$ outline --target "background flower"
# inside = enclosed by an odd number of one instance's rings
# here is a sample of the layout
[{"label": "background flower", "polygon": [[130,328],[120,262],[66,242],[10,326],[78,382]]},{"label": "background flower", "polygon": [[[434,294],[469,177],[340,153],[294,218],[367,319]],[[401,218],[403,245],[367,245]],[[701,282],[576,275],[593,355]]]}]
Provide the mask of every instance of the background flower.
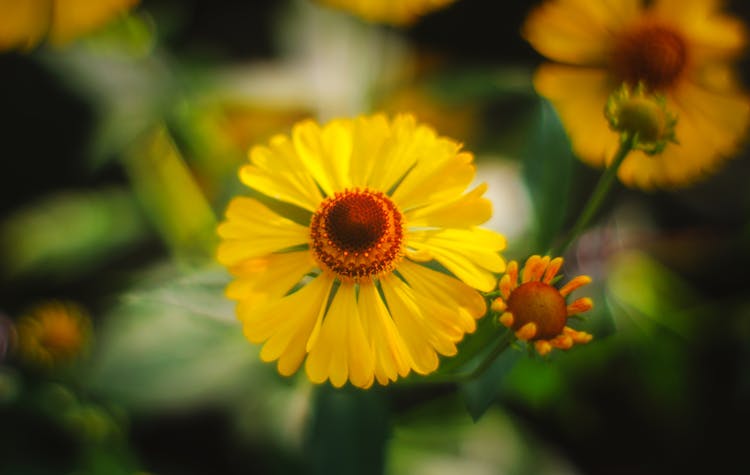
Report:
[{"label": "background flower", "polygon": [[620,167],[619,176],[625,184],[642,188],[685,186],[715,170],[722,161],[736,154],[747,129],[750,105],[731,70],[732,63],[745,46],[745,27],[736,19],[721,12],[718,2],[707,0],[670,1],[658,0],[649,4],[640,0],[620,0],[604,2],[582,2],[574,0],[550,0],[531,12],[523,30],[524,37],[540,52],[559,64],[542,64],[535,76],[534,83],[537,90],[554,104],[570,135],[574,150],[581,159],[594,166],[603,166],[613,156],[618,144],[618,135],[610,130],[601,113],[609,96],[623,81],[633,87],[641,80],[650,91],[666,95],[668,110],[677,115],[676,135],[679,145],[670,147],[657,157],[650,157],[644,153],[632,153]]},{"label": "background flower", "polygon": [[103,26],[118,15],[123,13],[137,4],[139,0],[1,0],[0,5],[0,50],[16,48],[23,49],[32,48],[46,37],[55,45],[61,45]]}]

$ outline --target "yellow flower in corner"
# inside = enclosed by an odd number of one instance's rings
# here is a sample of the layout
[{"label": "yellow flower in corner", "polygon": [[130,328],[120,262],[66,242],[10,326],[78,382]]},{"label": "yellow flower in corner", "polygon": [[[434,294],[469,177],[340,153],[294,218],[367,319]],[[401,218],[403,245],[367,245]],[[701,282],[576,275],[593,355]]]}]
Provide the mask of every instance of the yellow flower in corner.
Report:
[{"label": "yellow flower in corner", "polygon": [[559,257],[551,260],[549,256],[534,255],[527,260],[522,272],[520,286],[518,282],[519,272],[517,261],[508,262],[507,271],[498,284],[501,296],[492,303],[492,310],[501,313],[500,321],[503,325],[514,330],[518,339],[533,342],[536,351],[541,355],[546,355],[554,348],[569,349],[575,344],[588,343],[593,337],[585,332],[577,331],[567,326],[567,318],[587,311],[594,307],[591,299],[585,297],[576,300],[568,305],[565,299],[574,290],[591,282],[589,276],[577,276],[559,290],[551,284],[563,263],[563,259]]},{"label": "yellow flower in corner", "polygon": [[28,49],[34,47],[46,36],[53,45],[63,45],[104,25],[118,15],[134,6],[139,0],[0,0],[0,50],[17,49]]},{"label": "yellow flower in corner", "polygon": [[732,73],[731,63],[744,49],[746,38],[744,24],[718,11],[721,2],[713,0],[608,0],[604,1],[548,0],[531,13],[523,29],[524,37],[543,55],[557,62],[541,65],[533,80],[537,91],[553,103],[571,138],[574,150],[581,159],[594,166],[605,166],[618,147],[618,133],[610,131],[602,112],[611,93],[623,83],[633,87],[642,82],[649,91],[665,96],[667,109],[678,117],[675,133],[678,144],[667,147],[660,155],[650,156],[640,151],[631,153],[619,168],[619,177],[624,184],[646,189],[682,186],[693,182],[714,169],[737,150],[747,131],[750,103]]},{"label": "yellow flower in corner", "polygon": [[[293,375],[304,361],[308,378],[315,384],[329,380],[337,388],[348,382],[365,389],[375,382],[385,385],[411,373],[426,374],[438,369],[438,355],[456,355],[456,345],[486,312],[485,300],[478,291],[491,291],[495,282],[494,273],[504,271],[505,264],[499,253],[505,246],[505,237],[477,226],[491,217],[491,203],[483,197],[485,183],[465,192],[475,176],[473,157],[452,140],[438,136],[431,128],[417,123],[411,115],[401,115],[389,120],[384,114],[333,121],[321,126],[311,120],[296,124],[290,136],[276,135],[267,146],[255,146],[249,153],[250,163],[239,170],[241,181],[265,198],[235,197],[228,206],[225,220],[219,227],[218,259],[236,277],[225,293],[237,302],[237,313],[249,341],[264,344],[260,356],[265,361],[276,361],[281,375]],[[434,270],[438,264],[454,275]]]},{"label": "yellow flower in corner", "polygon": [[85,311],[76,304],[69,302],[50,301],[39,304],[19,319],[16,326],[17,338],[17,351],[22,359],[31,365],[48,368],[65,364],[73,360],[82,354],[88,346],[91,333],[91,322]]},{"label": "yellow flower in corner", "polygon": [[412,24],[421,16],[455,2],[457,0],[316,0],[320,3],[348,11],[370,22],[384,23],[401,26]]}]

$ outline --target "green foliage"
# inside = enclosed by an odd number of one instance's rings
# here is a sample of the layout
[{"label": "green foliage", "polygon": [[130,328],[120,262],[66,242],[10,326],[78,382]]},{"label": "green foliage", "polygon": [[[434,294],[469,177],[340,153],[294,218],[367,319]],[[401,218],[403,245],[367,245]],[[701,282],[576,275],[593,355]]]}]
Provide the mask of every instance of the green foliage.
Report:
[{"label": "green foliage", "polygon": [[379,474],[383,472],[384,462],[385,443],[390,430],[387,415],[387,409],[379,392],[354,389],[337,390],[325,385],[317,388],[314,399],[314,408],[306,450],[311,464],[311,474]]},{"label": "green foliage", "polygon": [[[180,277],[169,269],[163,269],[144,281],[143,286],[126,294],[121,305],[114,309],[98,332],[97,346],[86,380],[91,391],[134,408],[178,407],[195,404],[201,401],[225,398],[246,390],[266,369],[242,334],[233,314],[233,304],[223,297],[223,290],[228,278],[223,271],[211,270]],[[153,282],[165,282],[155,286]]]},{"label": "green foliage", "polygon": [[552,106],[545,100],[540,100],[538,105],[536,119],[528,132],[527,145],[523,154],[523,176],[531,192],[531,197],[534,210],[534,241],[530,248],[532,252],[539,253],[549,249],[564,225],[567,212],[567,201],[571,185],[571,178],[574,161],[568,138]]},{"label": "green foliage", "polygon": [[92,191],[70,191],[49,196],[25,207],[4,220],[0,228],[0,247],[3,257],[4,275],[14,278],[31,275],[52,277],[56,279],[67,278],[95,270],[144,240],[148,236],[147,227],[136,202],[129,190],[118,188],[109,188]]}]

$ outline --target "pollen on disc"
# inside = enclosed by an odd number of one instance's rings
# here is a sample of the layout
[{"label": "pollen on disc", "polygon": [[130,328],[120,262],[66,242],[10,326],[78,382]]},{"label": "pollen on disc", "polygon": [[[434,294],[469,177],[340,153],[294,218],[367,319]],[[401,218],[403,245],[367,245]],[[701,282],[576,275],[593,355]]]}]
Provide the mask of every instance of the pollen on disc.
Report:
[{"label": "pollen on disc", "polygon": [[403,247],[403,218],[398,208],[385,194],[376,191],[355,189],[343,191],[325,199],[313,216],[311,224],[311,245],[315,259],[325,268],[331,271],[343,280],[355,280],[378,275],[391,271],[402,255]]}]

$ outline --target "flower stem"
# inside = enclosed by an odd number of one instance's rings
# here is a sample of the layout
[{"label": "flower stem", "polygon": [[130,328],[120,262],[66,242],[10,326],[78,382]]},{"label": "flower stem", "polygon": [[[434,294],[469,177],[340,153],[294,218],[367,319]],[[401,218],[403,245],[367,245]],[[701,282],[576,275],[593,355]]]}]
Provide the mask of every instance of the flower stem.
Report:
[{"label": "flower stem", "polygon": [[587,203],[567,237],[562,244],[556,247],[549,255],[559,256],[563,254],[574,240],[584,231],[601,207],[617,175],[617,171],[624,160],[633,149],[636,142],[636,136],[633,134],[627,134],[625,138],[621,143],[611,164],[602,175],[599,180]]},{"label": "flower stem", "polygon": [[513,331],[509,330],[496,340],[494,345],[490,351],[479,364],[477,367],[472,370],[460,373],[439,374],[418,379],[413,381],[415,383],[460,383],[472,380],[484,373],[492,365],[499,355],[509,347],[515,340]]}]

